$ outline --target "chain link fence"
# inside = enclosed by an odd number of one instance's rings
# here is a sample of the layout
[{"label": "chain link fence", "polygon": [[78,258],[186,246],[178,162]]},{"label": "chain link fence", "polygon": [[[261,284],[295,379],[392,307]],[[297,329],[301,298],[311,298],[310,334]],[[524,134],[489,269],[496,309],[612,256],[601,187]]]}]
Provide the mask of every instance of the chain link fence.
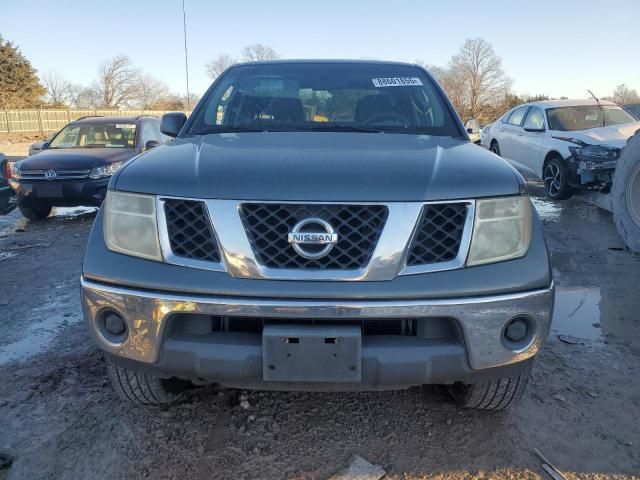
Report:
[{"label": "chain link fence", "polygon": [[[163,110],[47,110],[37,110],[0,110],[0,133],[41,133],[58,131],[68,123],[79,118],[89,116],[130,116],[147,115],[160,116],[168,112]],[[191,112],[184,112],[188,115]]]}]

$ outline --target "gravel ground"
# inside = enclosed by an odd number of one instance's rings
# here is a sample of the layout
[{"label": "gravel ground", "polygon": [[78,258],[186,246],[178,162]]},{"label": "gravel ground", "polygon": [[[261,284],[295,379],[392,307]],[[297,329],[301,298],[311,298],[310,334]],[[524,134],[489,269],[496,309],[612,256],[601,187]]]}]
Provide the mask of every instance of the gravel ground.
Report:
[{"label": "gravel ground", "polygon": [[[625,251],[613,227],[610,215],[575,199],[559,204],[536,199],[553,256],[558,299],[552,334],[537,361],[524,400],[505,413],[487,414],[461,410],[452,403],[443,389],[432,387],[387,393],[314,393],[246,392],[205,387],[190,392],[183,403],[163,410],[135,409],[117,399],[108,382],[102,356],[92,343],[81,317],[78,285],[84,244],[95,214],[89,210],[62,209],[43,223],[28,223],[15,212],[0,219],[0,451],[13,456],[13,466],[0,471],[0,479],[133,478],[323,479],[346,466],[355,454],[385,469],[387,479],[514,479],[547,478],[532,450],[536,447],[572,479],[640,478],[640,378],[640,294],[640,258]],[[570,344],[559,340],[558,335],[569,335]],[[539,193],[540,185],[531,183],[532,193]],[[246,398],[249,409],[239,407]]]}]

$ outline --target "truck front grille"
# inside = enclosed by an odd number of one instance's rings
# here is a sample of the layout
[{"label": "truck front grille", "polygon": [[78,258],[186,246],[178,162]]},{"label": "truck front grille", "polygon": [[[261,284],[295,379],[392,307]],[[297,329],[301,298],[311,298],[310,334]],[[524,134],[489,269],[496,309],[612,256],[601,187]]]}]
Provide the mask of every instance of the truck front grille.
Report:
[{"label": "truck front grille", "polygon": [[[91,169],[51,169],[47,170],[20,170],[20,178],[23,180],[41,180],[43,181],[56,180],[85,179],[89,174]],[[55,178],[48,178],[44,175],[51,170],[55,172]]]},{"label": "truck front grille", "polygon": [[[387,218],[388,210],[384,205],[325,204],[246,203],[241,205],[241,217],[254,253],[263,266],[276,269],[322,269],[351,270],[365,267],[369,261],[377,244]],[[334,247],[326,256],[316,259],[307,259],[298,254],[288,241],[288,235],[296,224],[305,219],[314,217],[322,219],[329,223],[338,235],[338,240]]]},{"label": "truck front grille", "polygon": [[167,225],[168,237],[173,254],[177,256],[190,259],[220,263],[220,255],[218,247],[205,204],[201,201],[174,199],[164,199],[164,209]]},{"label": "truck front grille", "polygon": [[467,203],[445,203],[441,204],[427,204],[423,208],[418,225],[412,241],[407,260],[407,266],[424,265],[450,261],[455,259],[459,252],[468,209],[471,205]]}]

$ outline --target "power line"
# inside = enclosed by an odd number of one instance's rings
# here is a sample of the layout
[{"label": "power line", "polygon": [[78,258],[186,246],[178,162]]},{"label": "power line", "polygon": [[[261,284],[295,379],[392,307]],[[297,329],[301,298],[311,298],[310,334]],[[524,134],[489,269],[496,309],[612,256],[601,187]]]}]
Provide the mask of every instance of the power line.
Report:
[{"label": "power line", "polygon": [[186,88],[187,92],[187,111],[191,110],[190,109],[190,102],[189,81],[188,61],[187,44],[187,40],[186,19],[185,4],[185,0],[182,0],[183,18],[184,45],[185,59]]}]

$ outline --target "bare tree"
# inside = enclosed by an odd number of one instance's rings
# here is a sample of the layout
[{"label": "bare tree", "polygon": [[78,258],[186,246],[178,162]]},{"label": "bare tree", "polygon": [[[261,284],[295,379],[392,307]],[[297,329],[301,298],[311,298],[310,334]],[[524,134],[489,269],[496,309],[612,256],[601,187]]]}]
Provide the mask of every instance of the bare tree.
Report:
[{"label": "bare tree", "polygon": [[135,103],[137,105],[142,109],[164,109],[158,107],[165,104],[170,95],[169,87],[163,82],[148,74],[140,76],[140,80],[136,96]]},{"label": "bare tree", "polygon": [[126,106],[135,101],[140,89],[140,71],[132,65],[130,58],[125,55],[118,55],[102,62],[99,67],[98,72],[98,78],[94,84],[93,89],[97,92],[100,99],[100,107],[105,108],[118,108]]},{"label": "bare tree", "polygon": [[276,59],[280,58],[280,56],[272,47],[258,43],[256,43],[245,47],[242,52],[242,56],[243,60],[248,62],[255,61],[269,60]]},{"label": "bare tree", "polygon": [[613,93],[613,101],[619,105],[623,105],[640,102],[640,97],[635,89],[630,89],[624,84],[619,84],[615,89]]},{"label": "bare tree", "polygon": [[210,61],[205,67],[207,74],[210,78],[214,80],[223,72],[228,68],[238,62],[234,58],[227,54],[219,54],[216,58]]},{"label": "bare tree", "polygon": [[[496,55],[491,45],[483,39],[478,38],[474,39],[467,39],[457,54],[452,57],[449,66],[450,87],[454,92],[447,93],[454,96],[453,100],[461,117],[476,118],[484,116],[490,111],[492,106],[503,101],[511,86],[511,81],[502,69],[501,59]],[[447,91],[447,86],[443,86]]]},{"label": "bare tree", "polygon": [[42,74],[40,79],[47,92],[46,95],[46,101],[50,106],[61,107],[69,107],[73,100],[74,94],[79,88],[60,73],[54,70],[50,70]]}]

